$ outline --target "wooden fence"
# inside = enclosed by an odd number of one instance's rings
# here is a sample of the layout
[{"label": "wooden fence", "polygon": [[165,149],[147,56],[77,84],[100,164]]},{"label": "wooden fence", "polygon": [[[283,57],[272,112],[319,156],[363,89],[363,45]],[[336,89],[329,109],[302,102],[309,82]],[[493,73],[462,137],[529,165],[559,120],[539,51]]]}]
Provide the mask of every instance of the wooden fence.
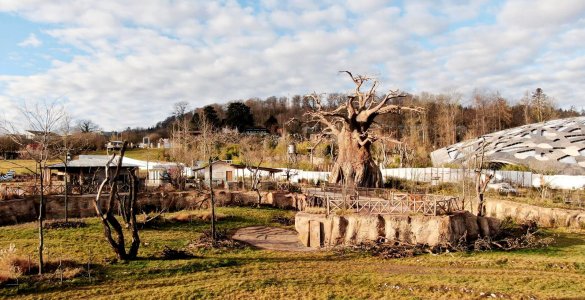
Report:
[{"label": "wooden fence", "polygon": [[324,201],[326,204],[328,214],[334,213],[339,210],[351,210],[357,213],[378,214],[413,214],[434,215],[432,216],[450,214],[463,208],[463,204],[457,197],[433,195],[417,195],[413,197],[409,194],[395,194],[391,200],[370,198],[360,199],[356,199],[352,197],[346,197],[348,198],[328,196]]},{"label": "wooden fence", "polygon": [[307,197],[308,207],[326,207],[327,215],[340,210],[349,210],[357,213],[378,214],[408,214],[439,215],[451,214],[456,211],[463,210],[465,204],[458,197],[441,195],[423,194],[396,193],[386,189],[351,189],[343,190],[337,187],[326,187],[319,190],[314,190],[304,191]]}]

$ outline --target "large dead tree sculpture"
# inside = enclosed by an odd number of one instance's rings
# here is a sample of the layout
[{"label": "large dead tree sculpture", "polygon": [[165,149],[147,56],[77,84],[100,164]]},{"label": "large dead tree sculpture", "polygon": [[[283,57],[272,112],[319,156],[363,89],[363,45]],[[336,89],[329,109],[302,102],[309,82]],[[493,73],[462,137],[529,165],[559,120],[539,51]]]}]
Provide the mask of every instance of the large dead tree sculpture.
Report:
[{"label": "large dead tree sculpture", "polygon": [[347,100],[334,110],[326,110],[321,103],[321,96],[315,93],[308,96],[313,100],[313,109],[307,112],[310,119],[324,125],[323,134],[336,136],[339,150],[329,181],[331,183],[339,183],[343,182],[352,185],[363,187],[380,187],[383,183],[381,171],[371,155],[371,146],[378,139],[373,131],[376,117],[385,114],[399,114],[404,111],[421,112],[423,108],[415,107],[406,107],[394,104],[393,100],[407,96],[398,90],[390,91],[382,97],[377,96],[376,91],[380,82],[372,78],[360,75],[354,76],[350,71],[340,71],[343,73],[347,73],[356,85],[354,92],[347,96]]},{"label": "large dead tree sculpture", "polygon": [[[105,166],[105,177],[98,190],[94,204],[96,211],[102,222],[104,230],[104,236],[120,260],[130,260],[136,258],[140,244],[140,240],[136,220],[136,202],[138,182],[136,174],[132,170],[129,175],[130,181],[130,189],[128,195],[120,196],[118,188],[118,180],[122,166],[122,162],[127,144],[125,141],[116,162],[116,154],[113,154]],[[114,215],[115,207],[115,203],[118,203],[122,216],[127,228],[131,233],[132,239],[129,251],[126,252],[123,227]],[[101,197],[106,186],[109,186],[109,194],[105,203],[102,203]],[[112,229],[116,235],[116,240],[112,235]]]}]

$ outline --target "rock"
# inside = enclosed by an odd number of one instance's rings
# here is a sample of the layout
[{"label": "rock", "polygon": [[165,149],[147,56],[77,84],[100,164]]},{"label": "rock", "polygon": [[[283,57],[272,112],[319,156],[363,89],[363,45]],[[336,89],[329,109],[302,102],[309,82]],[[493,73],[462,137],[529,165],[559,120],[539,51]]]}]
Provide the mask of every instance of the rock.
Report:
[{"label": "rock", "polygon": [[585,228],[585,211],[581,210],[575,210],[555,208],[540,207],[532,205],[504,200],[495,199],[486,201],[486,207],[487,215],[500,219],[507,217],[513,218],[516,222],[521,223],[530,220],[536,221],[539,226],[544,227],[554,227],[561,226],[573,228]]},{"label": "rock", "polygon": [[368,241],[374,241],[381,237],[391,240],[414,244],[426,244],[433,246],[449,243],[456,243],[464,234],[469,242],[481,236],[492,236],[498,232],[499,221],[493,218],[478,217],[468,212],[462,212],[449,216],[367,215],[354,214],[345,216],[317,214],[312,214],[300,212],[295,215],[295,228],[299,235],[299,239],[303,245],[314,247],[317,243],[322,247],[357,244]]}]

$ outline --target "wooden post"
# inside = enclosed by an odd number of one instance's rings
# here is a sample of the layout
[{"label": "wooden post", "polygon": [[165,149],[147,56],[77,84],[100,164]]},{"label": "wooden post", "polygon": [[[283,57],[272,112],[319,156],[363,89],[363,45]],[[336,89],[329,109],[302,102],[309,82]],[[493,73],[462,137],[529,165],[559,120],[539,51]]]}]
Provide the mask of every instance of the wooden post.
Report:
[{"label": "wooden post", "polygon": [[64,197],[65,215],[65,222],[68,222],[68,183],[67,165],[67,156],[65,159],[64,169],[65,173],[64,178],[64,189],[65,189],[64,193]]},{"label": "wooden post", "polygon": [[39,171],[40,181],[40,195],[39,210],[38,223],[39,243],[38,250],[39,254],[38,267],[38,275],[42,275],[44,270],[43,259],[44,238],[43,231],[43,220],[44,216],[43,212],[44,208],[44,190],[43,192],[44,184],[44,176],[43,172],[42,163],[40,162],[38,163],[40,172]]},{"label": "wooden post", "polygon": [[209,171],[210,191],[211,211],[211,230],[212,240],[215,244],[216,239],[215,226],[215,203],[213,189],[212,165],[212,159],[213,158],[209,157]]}]

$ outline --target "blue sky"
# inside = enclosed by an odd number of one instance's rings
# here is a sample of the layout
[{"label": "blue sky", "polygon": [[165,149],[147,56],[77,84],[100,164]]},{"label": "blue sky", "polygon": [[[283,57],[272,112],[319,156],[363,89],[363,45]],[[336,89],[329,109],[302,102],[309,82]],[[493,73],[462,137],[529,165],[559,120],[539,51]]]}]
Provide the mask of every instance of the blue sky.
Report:
[{"label": "blue sky", "polygon": [[267,0],[256,1],[126,0],[78,1],[4,0],[0,3],[0,104],[3,108],[0,119],[17,120],[17,106],[59,98],[74,118],[92,120],[108,130],[151,126],[168,116],[175,102],[187,101],[191,108],[253,97],[283,96],[313,92],[346,92],[352,88],[351,83],[336,71],[347,70],[377,77],[381,83],[381,91],[398,88],[413,93],[429,92],[451,94],[462,103],[469,103],[474,90],[497,92],[513,102],[518,101],[528,92],[540,87],[562,107],[582,109],[585,92],[585,1],[577,0],[554,1],[542,0],[488,1],[484,0],[404,1],[367,0],[355,1],[289,1]]}]

